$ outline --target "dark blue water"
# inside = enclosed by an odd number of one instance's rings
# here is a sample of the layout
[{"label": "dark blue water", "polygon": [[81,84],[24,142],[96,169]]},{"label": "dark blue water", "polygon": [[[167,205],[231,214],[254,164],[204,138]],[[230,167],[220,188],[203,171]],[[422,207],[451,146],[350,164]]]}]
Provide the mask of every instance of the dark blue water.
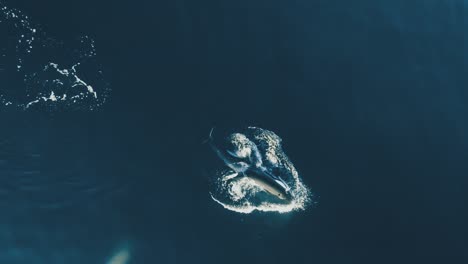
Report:
[{"label": "dark blue water", "polygon": [[[468,147],[468,55],[467,47],[468,3],[464,1],[339,1],[335,0],[285,1],[102,1],[6,1],[30,16],[53,36],[65,40],[85,34],[95,38],[99,57],[112,88],[112,93],[107,103],[95,112],[71,111],[60,113],[1,111],[2,126],[0,134],[6,142],[1,177],[0,258],[0,263],[104,263],[122,247],[129,251],[131,263],[461,263],[468,261],[467,197]],[[239,127],[253,125],[274,131],[282,138],[286,152],[313,193],[315,203],[304,211],[287,214],[256,213],[245,215],[228,211],[211,200],[202,164],[208,154],[201,143],[213,125]],[[20,186],[41,186],[31,190]]]}]

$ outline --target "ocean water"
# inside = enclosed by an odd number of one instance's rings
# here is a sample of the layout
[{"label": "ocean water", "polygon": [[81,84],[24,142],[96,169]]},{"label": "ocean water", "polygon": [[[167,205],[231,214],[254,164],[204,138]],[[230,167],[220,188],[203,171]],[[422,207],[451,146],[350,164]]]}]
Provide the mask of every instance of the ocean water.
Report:
[{"label": "ocean water", "polygon": [[[467,30],[468,3],[464,0],[374,1],[317,0],[303,1],[148,1],[59,1],[1,0],[0,4],[16,14],[1,17],[0,72],[0,207],[0,263],[90,263],[117,264],[144,263],[465,263],[468,259],[467,199],[468,145],[468,70]],[[286,213],[266,212],[239,213],[227,210],[211,198],[205,164],[214,155],[203,143],[212,126],[238,128],[254,126],[273,131],[281,137],[284,150],[311,192],[311,203],[303,210]]]}]

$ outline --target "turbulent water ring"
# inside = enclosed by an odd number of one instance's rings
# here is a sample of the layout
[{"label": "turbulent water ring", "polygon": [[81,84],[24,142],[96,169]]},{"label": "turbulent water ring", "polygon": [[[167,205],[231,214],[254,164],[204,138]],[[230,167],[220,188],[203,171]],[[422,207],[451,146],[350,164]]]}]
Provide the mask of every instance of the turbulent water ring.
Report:
[{"label": "turbulent water ring", "polygon": [[[213,179],[215,183],[211,195],[212,199],[227,209],[242,213],[250,213],[254,211],[260,211],[277,212],[282,213],[305,209],[310,201],[310,191],[305,186],[302,181],[293,165],[283,151],[281,145],[281,139],[273,132],[259,128],[253,127],[249,127],[242,133],[233,133],[227,137],[227,146],[236,146],[230,152],[234,153],[237,158],[243,158],[251,161],[249,169],[242,173],[230,170],[220,169]],[[278,187],[274,187],[271,182],[265,183],[264,178],[257,178],[262,174],[275,180]],[[287,190],[288,198],[284,197],[279,190]],[[218,149],[218,153],[223,151]],[[249,176],[249,172],[254,174]]]}]

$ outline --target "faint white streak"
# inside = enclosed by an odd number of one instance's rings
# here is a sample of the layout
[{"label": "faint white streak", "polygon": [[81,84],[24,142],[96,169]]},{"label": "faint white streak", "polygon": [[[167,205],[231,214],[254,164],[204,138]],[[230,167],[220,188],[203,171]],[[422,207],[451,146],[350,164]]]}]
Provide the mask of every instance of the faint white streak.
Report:
[{"label": "faint white streak", "polygon": [[129,263],[130,259],[130,251],[128,247],[124,247],[126,248],[123,248],[118,251],[112,256],[110,258],[106,263],[107,264],[125,264]]}]

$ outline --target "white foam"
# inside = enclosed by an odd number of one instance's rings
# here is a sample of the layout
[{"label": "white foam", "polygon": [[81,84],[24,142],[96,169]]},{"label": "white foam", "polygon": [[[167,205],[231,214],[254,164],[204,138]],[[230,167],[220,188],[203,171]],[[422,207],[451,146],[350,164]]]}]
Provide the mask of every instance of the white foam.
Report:
[{"label": "white foam", "polygon": [[[235,212],[248,214],[256,211],[269,212],[286,213],[305,209],[311,200],[311,193],[308,188],[304,185],[297,171],[284,153],[281,146],[281,140],[277,135],[270,131],[253,127],[248,127],[249,131],[253,133],[256,141],[262,143],[262,149],[266,153],[262,153],[266,161],[270,164],[280,165],[289,172],[288,174],[292,177],[292,181],[290,191],[292,199],[288,204],[283,201],[265,200],[254,199],[255,195],[265,191],[261,187],[248,177],[243,177],[239,179],[234,178],[238,175],[230,171],[224,172],[219,172],[218,191],[209,194],[213,200],[227,209]],[[243,137],[235,136],[230,138],[232,141]],[[240,143],[233,142],[235,145]]]},{"label": "white foam", "polygon": [[[0,105],[26,110],[38,106],[45,110],[64,109],[83,109],[94,110],[105,102],[109,89],[106,82],[101,79],[102,71],[98,69],[96,63],[93,59],[96,55],[94,40],[86,36],[79,38],[79,43],[67,44],[62,41],[51,38],[37,26],[32,26],[30,19],[19,10],[6,7],[0,0],[0,23],[12,34],[8,36],[12,41],[0,45],[1,57],[9,56],[17,62],[13,65],[2,65],[2,71],[8,74],[13,72],[21,78],[23,82],[4,84],[0,82],[3,91],[14,90],[13,92],[0,94]],[[56,53],[60,54],[66,52],[65,56],[68,60],[62,64],[52,61]],[[88,76],[92,76],[94,80],[86,80],[83,71]],[[41,52],[41,57],[32,55]]]}]

